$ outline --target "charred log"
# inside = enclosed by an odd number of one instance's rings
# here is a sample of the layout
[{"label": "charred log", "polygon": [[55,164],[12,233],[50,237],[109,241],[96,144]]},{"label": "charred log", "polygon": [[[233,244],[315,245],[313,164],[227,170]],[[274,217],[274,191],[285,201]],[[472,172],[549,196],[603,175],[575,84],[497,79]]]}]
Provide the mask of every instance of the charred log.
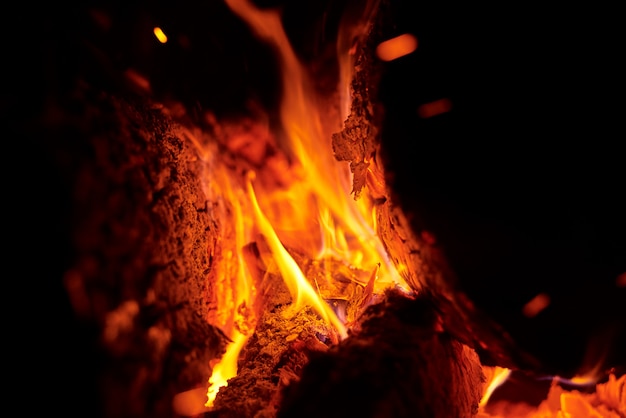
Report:
[{"label": "charred log", "polygon": [[[438,301],[448,330],[478,350],[485,363],[534,370],[540,373],[570,375],[589,367],[588,361],[605,361],[605,367],[624,367],[626,347],[624,305],[626,301],[621,276],[626,270],[626,218],[622,217],[617,191],[624,179],[612,139],[596,141],[617,118],[580,113],[587,103],[601,101],[602,93],[591,93],[592,76],[580,74],[583,85],[568,90],[561,82],[550,84],[556,71],[572,61],[574,53],[564,48],[561,63],[551,56],[552,69],[544,73],[537,68],[519,74],[505,65],[497,51],[508,51],[503,56],[515,63],[521,57],[533,64],[552,54],[547,49],[556,33],[544,18],[528,16],[538,29],[531,38],[519,37],[523,30],[513,24],[481,21],[482,12],[424,3],[414,15],[403,3],[383,2],[373,28],[361,51],[353,86],[356,99],[344,131],[334,137],[338,157],[352,162],[355,168],[355,187],[365,183],[363,161],[381,160],[390,191],[381,193],[380,231],[394,260],[411,265],[408,280],[414,288],[431,293]],[[415,33],[423,46],[414,55],[384,64],[375,58],[376,44],[404,32]],[[554,139],[529,140],[547,127],[564,135],[585,134],[589,139],[579,147]],[[433,117],[419,117],[418,108],[439,99],[452,100],[452,110]],[[540,312],[529,313],[524,307],[537,296],[551,303]],[[353,143],[361,144],[370,156],[343,151]],[[500,140],[515,143],[513,152],[498,152]],[[577,34],[579,29],[567,26],[564,33]],[[601,62],[610,62],[611,54],[600,54]],[[373,86],[361,80],[380,79]],[[525,79],[524,88],[512,78]],[[537,100],[543,104],[535,114]],[[547,93],[549,100],[538,99]]]},{"label": "charred log", "polygon": [[484,381],[481,364],[476,353],[443,331],[436,311],[430,302],[421,296],[414,300],[390,290],[383,301],[368,308],[350,337],[324,352],[316,353],[303,370],[299,381],[285,389],[284,398],[277,416],[281,418],[326,416],[331,417],[360,416],[365,417],[473,417],[477,412]]},{"label": "charred log", "polygon": [[[65,360],[42,368],[59,368],[52,376],[64,376],[48,393],[68,416],[80,415],[134,417],[144,416],[171,417],[171,396],[207,380],[210,374],[209,361],[220,353],[222,337],[206,320],[211,305],[209,275],[211,268],[211,255],[220,253],[215,247],[218,225],[201,191],[200,162],[188,143],[174,131],[170,121],[161,111],[140,100],[136,102],[118,99],[106,92],[87,85],[80,85],[72,92],[79,99],[54,108],[57,113],[55,123],[40,132],[55,161],[54,172],[62,174],[63,184],[71,190],[68,196],[59,195],[50,201],[67,207],[71,224],[56,237],[71,249],[66,260],[59,269],[42,272],[40,285],[66,295],[59,300],[45,300],[40,306],[46,310],[41,315],[62,315],[56,322],[61,332],[61,338],[51,338],[53,350]],[[56,255],[53,245],[48,256]]]},{"label": "charred log", "polygon": [[239,356],[237,376],[229,379],[228,386],[221,388],[210,411],[205,414],[206,418],[274,417],[279,409],[282,398],[282,390],[297,380],[313,352],[323,352],[338,341],[336,332],[310,308],[294,311],[291,305],[291,297],[281,278],[274,275],[266,279],[264,285],[272,290],[267,293],[264,310],[258,325]]}]

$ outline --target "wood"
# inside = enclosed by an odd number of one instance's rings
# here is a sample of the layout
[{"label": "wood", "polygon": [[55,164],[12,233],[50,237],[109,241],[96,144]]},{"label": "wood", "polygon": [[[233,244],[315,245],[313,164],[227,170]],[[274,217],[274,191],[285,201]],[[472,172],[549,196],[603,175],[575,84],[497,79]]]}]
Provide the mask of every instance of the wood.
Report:
[{"label": "wood", "polygon": [[[215,259],[221,257],[218,242],[221,227],[204,194],[202,183],[202,162],[192,144],[184,139],[161,109],[146,102],[121,99],[93,86],[81,86],[77,107],[59,108],[62,129],[50,129],[47,134],[50,141],[58,141],[54,150],[60,158],[56,169],[63,170],[71,192],[71,228],[67,231],[72,250],[68,264],[54,276],[55,286],[63,286],[73,315],[67,322],[90,331],[90,339],[82,342],[88,349],[78,354],[81,362],[69,357],[64,373],[89,378],[88,382],[64,380],[59,390],[66,384],[86,390],[97,391],[95,405],[88,405],[89,416],[99,413],[104,417],[171,417],[171,396],[206,381],[210,375],[209,361],[219,355],[223,338],[207,321],[212,304],[211,270]],[[78,414],[85,414],[82,403],[69,388],[55,400]],[[79,114],[72,114],[70,108],[82,109]]]},{"label": "wood", "polygon": [[286,388],[283,402],[277,416],[281,418],[326,416],[333,417],[357,416],[364,417],[473,417],[477,412],[484,381],[481,364],[476,353],[443,331],[434,307],[429,300],[419,297],[415,300],[390,290],[383,301],[369,307],[361,319],[360,324],[349,338],[312,357],[309,364],[303,369],[299,382]]},{"label": "wood", "polygon": [[[464,291],[448,258],[425,229],[415,227],[420,214],[406,209],[406,198],[411,195],[411,189],[402,189],[403,195],[399,195],[397,173],[390,169],[390,152],[402,152],[391,147],[393,139],[386,130],[389,117],[386,99],[381,91],[389,67],[376,57],[376,45],[396,35],[395,23],[398,18],[398,5],[391,1],[382,1],[375,15],[370,29],[359,45],[351,89],[353,98],[351,112],[345,123],[343,130],[333,135],[333,147],[337,159],[350,162],[354,174],[353,195],[358,199],[362,188],[366,186],[377,203],[376,208],[378,233],[395,265],[410,266],[403,272],[404,278],[414,291],[426,293],[435,300],[446,327],[454,336],[479,352],[484,363],[503,367],[537,369],[541,364],[532,354],[521,349],[517,343],[503,328],[497,319],[485,314]],[[405,169],[409,169],[415,164],[407,160]]]},{"label": "wood", "polygon": [[[409,31],[420,41],[416,53],[385,65],[377,91],[368,93],[385,113],[379,128],[380,158],[384,166],[394,206],[399,206],[418,244],[411,244],[418,276],[416,282],[440,300],[448,330],[477,348],[485,362],[518,367],[544,374],[572,376],[596,361],[606,369],[626,366],[626,290],[617,278],[626,271],[626,222],[618,195],[624,181],[620,151],[611,133],[621,129],[621,117],[611,109],[602,110],[589,104],[607,102],[620,81],[612,62],[610,13],[594,8],[572,12],[575,19],[562,20],[552,7],[537,14],[534,5],[522,10],[505,7],[498,12],[501,18],[491,19],[486,9],[427,2],[417,6],[391,1],[387,3],[393,25],[381,24],[379,38]],[[419,107],[444,98],[452,104],[448,112],[432,117],[420,117]],[[535,316],[526,314],[525,305],[536,297],[549,297],[549,305]],[[597,47],[582,52],[564,39],[584,38]],[[595,63],[592,70],[584,71],[578,60]],[[579,81],[571,86],[560,75],[566,73]],[[560,138],[579,137],[575,144]]]},{"label": "wood", "polygon": [[264,285],[268,288],[258,325],[239,356],[237,376],[229,380],[228,386],[221,388],[216,397],[212,410],[206,413],[205,417],[227,418],[260,416],[269,417],[275,416],[280,408],[283,389],[298,381],[300,374],[313,353],[324,352],[337,341],[336,332],[323,321],[312,309],[308,308],[294,312],[291,305],[291,297],[280,276],[271,275],[265,279]]}]

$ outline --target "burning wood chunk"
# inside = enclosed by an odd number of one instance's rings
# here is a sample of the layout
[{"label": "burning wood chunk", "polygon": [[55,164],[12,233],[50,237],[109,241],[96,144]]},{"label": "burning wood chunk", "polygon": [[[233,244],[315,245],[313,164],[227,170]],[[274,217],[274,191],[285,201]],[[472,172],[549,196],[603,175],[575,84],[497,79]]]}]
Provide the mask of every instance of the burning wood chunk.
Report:
[{"label": "burning wood chunk", "polygon": [[381,70],[373,54],[374,44],[378,41],[374,35],[370,34],[367,38],[363,40],[363,47],[359,49],[355,65],[355,72],[351,85],[351,93],[352,99],[350,113],[345,121],[343,130],[332,135],[332,145],[335,158],[339,161],[346,161],[350,163],[350,167],[353,174],[353,187],[352,192],[357,199],[365,185],[370,162],[374,156],[379,144],[379,133],[378,129],[381,109],[377,108],[378,100],[376,93],[376,88]]},{"label": "burning wood chunk", "polygon": [[411,299],[400,293],[389,290],[384,302],[369,307],[364,314],[360,327],[348,338],[324,352],[316,353],[303,370],[300,380],[285,388],[284,399],[277,414],[278,418],[301,417],[344,417],[348,416],[371,417],[473,417],[477,412],[484,378],[477,354],[471,349],[455,340],[445,333],[438,332],[436,311],[425,298]]},{"label": "burning wood chunk", "polygon": [[302,369],[308,361],[311,353],[326,351],[330,345],[337,342],[337,334],[312,309],[308,308],[295,312],[288,300],[289,295],[281,278],[272,274],[264,285],[268,288],[266,307],[256,329],[239,356],[237,376],[230,379],[227,386],[221,388],[216,397],[211,411],[205,416],[222,418],[239,417],[270,417],[275,416],[281,401],[282,389],[298,379]]}]

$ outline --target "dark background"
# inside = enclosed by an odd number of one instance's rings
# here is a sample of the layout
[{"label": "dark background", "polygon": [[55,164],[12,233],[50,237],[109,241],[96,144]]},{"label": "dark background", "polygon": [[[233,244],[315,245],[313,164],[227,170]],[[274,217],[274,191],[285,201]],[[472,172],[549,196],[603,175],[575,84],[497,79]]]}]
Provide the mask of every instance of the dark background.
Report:
[{"label": "dark background", "polygon": [[[380,90],[387,110],[382,142],[396,193],[413,219],[414,231],[432,231],[455,271],[462,287],[476,304],[505,327],[522,347],[538,357],[548,372],[567,375],[598,364],[586,364],[589,358],[625,365],[626,288],[616,286],[616,277],[626,270],[626,246],[624,130],[621,121],[618,54],[616,44],[617,28],[611,11],[599,7],[522,4],[489,7],[441,2],[405,2],[395,2],[399,28],[416,34],[420,44],[416,53],[390,63]],[[416,115],[418,105],[446,97],[452,102],[452,111],[424,120]],[[534,318],[526,318],[521,311],[524,304],[541,292],[550,295],[551,305]]]}]

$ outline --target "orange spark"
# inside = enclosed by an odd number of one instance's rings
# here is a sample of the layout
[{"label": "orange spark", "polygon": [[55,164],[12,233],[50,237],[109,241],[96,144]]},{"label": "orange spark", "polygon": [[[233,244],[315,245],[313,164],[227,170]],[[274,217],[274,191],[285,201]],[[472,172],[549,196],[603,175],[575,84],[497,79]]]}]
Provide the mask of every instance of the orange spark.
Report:
[{"label": "orange spark", "polygon": [[168,37],[166,35],[160,27],[155,27],[153,30],[154,35],[155,35],[159,42],[163,43],[164,44],[168,41]]},{"label": "orange spark", "polygon": [[534,317],[546,308],[551,303],[549,295],[544,293],[540,293],[524,305],[522,311],[525,316],[530,318]]},{"label": "orange spark", "polygon": [[419,106],[417,111],[419,116],[424,119],[432,117],[441,114],[449,112],[452,108],[452,104],[450,100],[446,98],[442,98],[428,103],[423,104]]},{"label": "orange spark", "polygon": [[411,34],[404,34],[380,43],[376,49],[376,53],[379,59],[383,61],[391,61],[414,52],[417,48],[418,44],[417,38]]}]

